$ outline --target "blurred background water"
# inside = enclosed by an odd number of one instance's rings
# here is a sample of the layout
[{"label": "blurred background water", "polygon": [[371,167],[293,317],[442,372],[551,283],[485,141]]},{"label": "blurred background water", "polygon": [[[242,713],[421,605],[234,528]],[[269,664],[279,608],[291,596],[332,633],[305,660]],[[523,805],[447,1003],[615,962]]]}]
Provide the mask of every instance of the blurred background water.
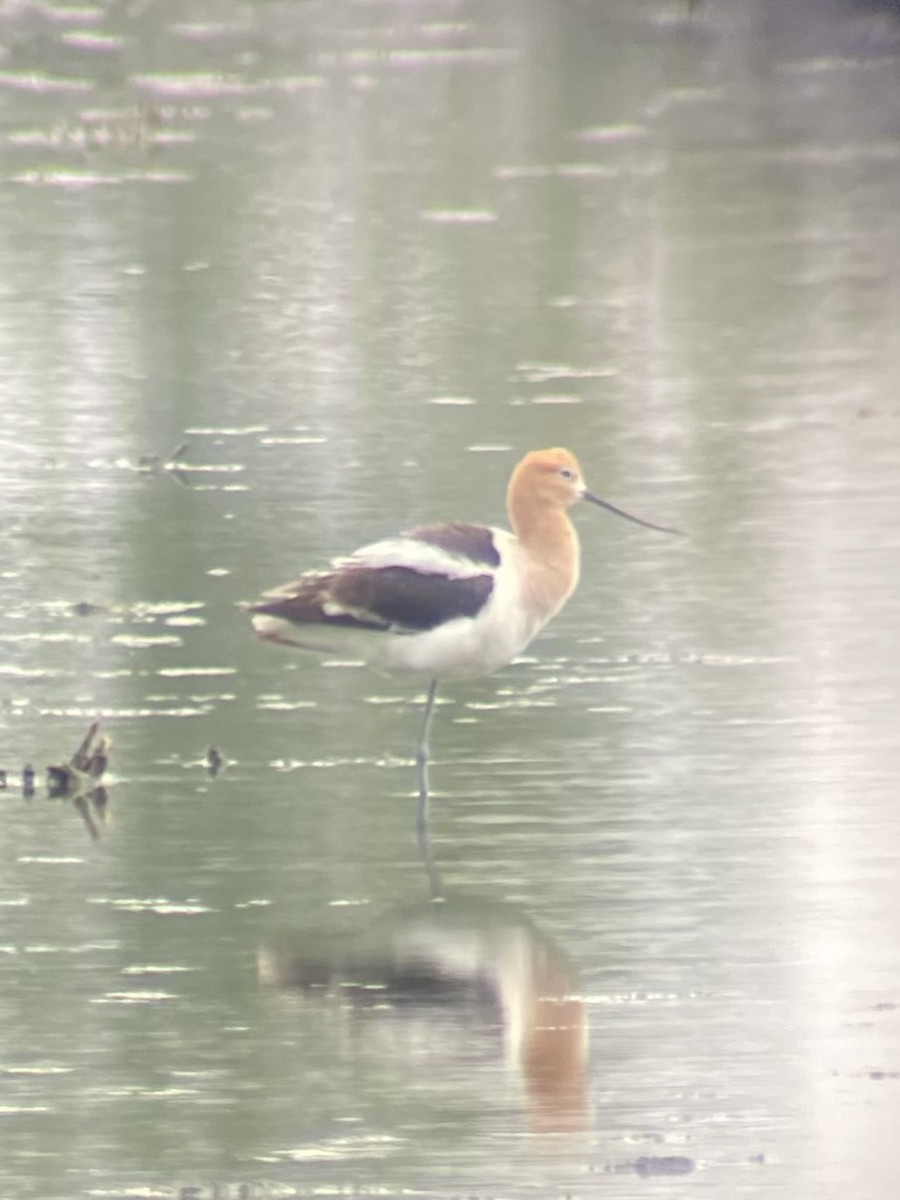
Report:
[{"label": "blurred background water", "polygon": [[[776,1196],[894,1200],[900,1158],[900,809],[897,804],[900,613],[900,19],[896,5],[832,0],[572,0],[349,0],[20,3],[0,6],[0,766],[8,772],[0,834],[0,1178],[4,1195],[26,1198],[365,1194],[493,1197]],[[423,700],[415,685],[272,650],[254,641],[238,603],[328,557],[420,520],[502,520],[506,475],[524,450],[559,443],[577,450],[594,491],[688,535],[674,540],[579,510],[585,564],[581,590],[525,659],[491,679],[443,689],[434,734],[432,849],[443,903],[436,905],[415,841],[411,748]],[[49,797],[44,767],[68,758],[93,719],[111,739],[105,801]],[[38,771],[33,796],[20,786],[24,763]]]}]

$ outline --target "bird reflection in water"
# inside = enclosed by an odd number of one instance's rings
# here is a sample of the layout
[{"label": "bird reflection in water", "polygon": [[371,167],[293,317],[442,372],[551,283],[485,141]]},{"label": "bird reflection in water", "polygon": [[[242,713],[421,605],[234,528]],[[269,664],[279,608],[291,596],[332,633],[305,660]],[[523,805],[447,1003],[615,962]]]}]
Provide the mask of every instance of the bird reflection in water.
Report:
[{"label": "bird reflection in water", "polygon": [[391,1014],[412,1020],[430,1012],[435,1036],[446,1037],[446,1004],[458,1006],[460,1032],[472,1029],[472,1006],[496,1023],[509,1065],[521,1078],[529,1124],[535,1132],[577,1131],[587,1126],[587,1026],[583,1000],[578,996],[574,969],[565,954],[526,917],[507,905],[480,899],[443,898],[393,912],[367,928],[343,938],[301,931],[287,932],[266,942],[259,951],[259,972],[262,983],[334,998],[361,1008],[390,1005]]}]

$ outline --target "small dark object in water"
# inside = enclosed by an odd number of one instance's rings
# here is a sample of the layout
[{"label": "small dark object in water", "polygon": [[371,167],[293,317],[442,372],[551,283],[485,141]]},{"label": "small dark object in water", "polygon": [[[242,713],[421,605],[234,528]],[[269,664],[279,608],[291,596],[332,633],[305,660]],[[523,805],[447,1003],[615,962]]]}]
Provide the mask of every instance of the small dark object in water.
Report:
[{"label": "small dark object in water", "polygon": [[173,476],[180,482],[185,483],[184,473],[180,469],[180,464],[190,448],[190,444],[185,442],[178,445],[167,456],[156,454],[145,454],[140,456],[138,460],[138,468],[143,471],[151,473],[167,473]]},{"label": "small dark object in water", "polygon": [[35,773],[31,764],[26,764],[22,771],[22,787],[23,795],[30,797],[34,795],[34,787]]},{"label": "small dark object in water", "polygon": [[102,611],[102,606],[86,601],[79,601],[72,604],[71,609],[73,615],[85,617],[90,616]]},{"label": "small dark object in water", "polygon": [[5,769],[0,769],[0,790],[5,790],[7,787],[7,773]]},{"label": "small dark object in water", "polygon": [[206,758],[206,763],[209,774],[215,776],[219,774],[225,765],[225,760],[215,746],[210,746],[207,751]]},{"label": "small dark object in water", "polygon": [[54,798],[65,795],[70,791],[71,777],[70,773],[64,766],[49,766],[47,769],[47,785],[49,795]]},{"label": "small dark object in water", "polygon": [[694,1161],[686,1156],[643,1156],[634,1161],[634,1167],[635,1173],[642,1177],[666,1175],[684,1175],[692,1173],[695,1168]]}]

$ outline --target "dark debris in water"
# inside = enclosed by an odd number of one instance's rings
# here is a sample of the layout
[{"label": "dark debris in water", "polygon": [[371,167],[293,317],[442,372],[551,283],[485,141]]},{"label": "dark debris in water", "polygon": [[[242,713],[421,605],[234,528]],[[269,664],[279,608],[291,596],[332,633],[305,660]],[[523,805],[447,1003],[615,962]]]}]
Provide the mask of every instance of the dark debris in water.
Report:
[{"label": "dark debris in water", "polygon": [[207,489],[211,486],[220,487],[219,483],[212,485],[195,482],[198,476],[208,477],[211,473],[216,476],[240,473],[244,468],[242,464],[232,463],[222,463],[216,464],[190,462],[187,457],[192,448],[191,443],[181,442],[166,454],[150,453],[142,454],[135,463],[119,460],[116,465],[132,469],[149,476],[164,476],[173,480],[185,487],[202,487]]},{"label": "dark debris in water", "polygon": [[100,781],[107,768],[111,740],[104,736],[99,736],[100,723],[96,721],[91,723],[79,746],[68,761],[48,766],[47,771],[48,794],[52,797],[66,797],[71,799],[74,806],[81,816],[92,839],[96,840],[100,837],[99,824],[105,821],[109,794]]},{"label": "dark debris in water", "polygon": [[104,611],[103,606],[87,601],[79,601],[71,604],[71,611],[74,616],[87,617],[95,615]]},{"label": "dark debris in water", "polygon": [[695,1163],[691,1158],[684,1156],[671,1155],[669,1156],[643,1156],[635,1160],[634,1167],[635,1173],[640,1176],[675,1175],[684,1175],[692,1173],[695,1168]]},{"label": "dark debris in water", "polygon": [[60,764],[51,765],[47,767],[48,790],[52,796],[72,796],[85,793],[97,785],[108,765],[108,755],[111,743],[105,736],[99,737],[99,722],[94,721],[89,727],[81,742],[70,759]]},{"label": "dark debris in water", "polygon": [[221,773],[227,762],[216,747],[211,745],[207,751],[205,761],[207,769],[209,774],[214,777]]},{"label": "dark debris in water", "polygon": [[[107,768],[111,742],[109,738],[99,735],[100,725],[96,720],[89,727],[73,754],[62,762],[48,765],[46,769],[47,791],[48,798],[68,798],[83,818],[92,838],[99,839],[99,824],[105,820],[109,794],[101,781]],[[36,772],[30,763],[24,766],[21,773],[21,788],[23,797],[31,799],[36,793]],[[9,773],[0,768],[0,790],[7,790]]]},{"label": "dark debris in water", "polygon": [[607,1167],[607,1172],[618,1174],[633,1173],[641,1177],[662,1176],[679,1176],[693,1173],[696,1166],[694,1160],[686,1156],[676,1155],[645,1155],[636,1159],[613,1164]]},{"label": "dark debris in water", "polygon": [[166,112],[147,100],[138,106],[120,109],[95,110],[85,109],[62,119],[49,128],[14,132],[9,139],[14,146],[24,149],[54,150],[60,153],[71,152],[86,159],[101,155],[112,157],[125,153],[138,155],[143,158],[156,158],[167,144],[177,140],[186,140],[184,134],[180,139],[164,127]]},{"label": "dark debris in water", "polygon": [[188,486],[188,481],[182,466],[183,461],[190,448],[190,443],[182,442],[171,450],[168,455],[148,454],[140,456],[137,466],[140,471],[155,474],[166,474],[172,477],[184,486]]}]

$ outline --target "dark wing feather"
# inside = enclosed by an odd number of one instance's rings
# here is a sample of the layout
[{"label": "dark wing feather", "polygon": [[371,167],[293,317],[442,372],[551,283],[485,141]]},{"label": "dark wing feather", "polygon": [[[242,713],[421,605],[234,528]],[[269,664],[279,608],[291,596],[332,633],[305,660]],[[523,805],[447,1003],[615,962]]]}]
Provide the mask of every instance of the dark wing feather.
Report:
[{"label": "dark wing feather", "polygon": [[428,574],[404,566],[393,566],[376,569],[362,567],[345,570],[336,578],[332,591],[335,601],[353,610],[362,611],[395,626],[417,631],[432,629],[452,619],[477,616],[493,590],[493,578],[489,574],[462,578],[449,578],[441,574]]},{"label": "dark wing feather", "polygon": [[489,527],[458,522],[446,524],[422,526],[409,531],[406,536],[431,545],[459,558],[465,559],[475,564],[482,564],[496,569],[500,564],[500,555],[495,544],[493,532]]},{"label": "dark wing feather", "polygon": [[493,591],[493,577],[489,574],[455,578],[436,573],[427,573],[403,566],[372,567],[347,565],[340,570],[307,576],[253,607],[252,612],[275,616],[296,624],[321,624],[371,630],[402,629],[411,632],[427,631],[455,618],[476,617]]},{"label": "dark wing feather", "polygon": [[250,607],[251,613],[276,617],[300,626],[307,625],[327,625],[370,630],[385,630],[389,628],[389,621],[377,618],[374,614],[341,610],[335,602],[332,589],[338,573],[318,572],[303,576],[295,582],[281,587]]}]

